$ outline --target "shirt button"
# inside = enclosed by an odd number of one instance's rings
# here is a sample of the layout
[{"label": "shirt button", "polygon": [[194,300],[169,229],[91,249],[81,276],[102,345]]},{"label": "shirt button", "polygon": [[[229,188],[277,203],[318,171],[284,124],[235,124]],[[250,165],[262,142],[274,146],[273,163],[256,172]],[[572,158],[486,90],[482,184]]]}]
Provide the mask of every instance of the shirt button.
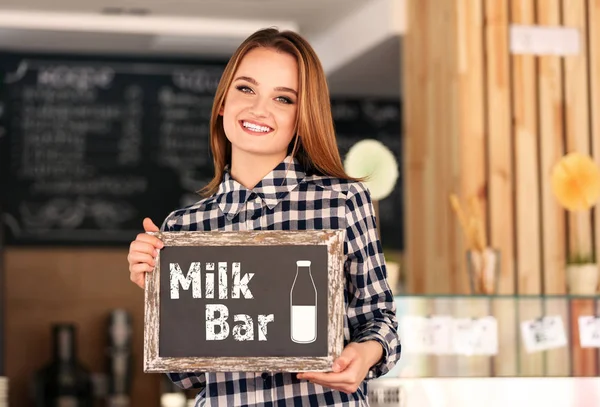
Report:
[{"label": "shirt button", "polygon": [[257,198],[257,194],[253,193],[251,193],[248,198],[249,202],[251,200],[253,200]]},{"label": "shirt button", "polygon": [[268,373],[262,373],[261,377],[262,377],[263,380],[266,380],[268,377],[269,376]]}]

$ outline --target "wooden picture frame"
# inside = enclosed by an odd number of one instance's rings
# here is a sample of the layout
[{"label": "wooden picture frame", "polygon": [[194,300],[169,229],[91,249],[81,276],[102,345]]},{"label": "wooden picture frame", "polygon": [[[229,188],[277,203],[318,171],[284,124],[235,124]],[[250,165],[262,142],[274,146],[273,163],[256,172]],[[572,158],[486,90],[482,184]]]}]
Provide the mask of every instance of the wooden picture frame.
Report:
[{"label": "wooden picture frame", "polygon": [[[343,348],[344,306],[344,248],[345,230],[311,230],[309,231],[236,231],[194,232],[154,232],[150,234],[160,238],[165,246],[159,253],[154,271],[147,274],[145,286],[144,357],[144,372],[152,373],[179,372],[202,372],[283,371],[290,372],[313,371],[331,371],[334,360],[340,355]],[[170,247],[181,247],[183,246],[215,247],[240,246],[325,246],[327,255],[327,356],[303,356],[285,357],[275,356],[213,357],[209,356],[199,357],[195,356],[169,357],[159,356],[159,344],[161,325],[160,305],[161,297],[161,254]]]}]

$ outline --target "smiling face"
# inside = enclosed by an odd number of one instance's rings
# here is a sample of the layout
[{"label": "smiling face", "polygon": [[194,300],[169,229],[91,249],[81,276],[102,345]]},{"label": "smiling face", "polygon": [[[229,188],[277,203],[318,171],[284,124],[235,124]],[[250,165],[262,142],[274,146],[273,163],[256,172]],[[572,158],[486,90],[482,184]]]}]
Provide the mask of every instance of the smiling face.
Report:
[{"label": "smiling face", "polygon": [[295,129],[298,101],[298,65],[294,56],[268,48],[259,47],[248,52],[241,61],[226,94],[225,101],[220,113],[223,117],[223,127],[227,138],[231,144],[232,159],[239,157],[240,159],[268,157],[280,161],[287,155],[288,146],[293,138]]}]

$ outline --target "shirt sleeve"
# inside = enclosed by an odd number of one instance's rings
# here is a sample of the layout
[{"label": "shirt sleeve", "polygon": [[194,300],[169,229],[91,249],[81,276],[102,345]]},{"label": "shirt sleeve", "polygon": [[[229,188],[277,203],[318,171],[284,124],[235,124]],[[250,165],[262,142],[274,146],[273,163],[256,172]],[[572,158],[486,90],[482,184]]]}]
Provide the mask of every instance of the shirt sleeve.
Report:
[{"label": "shirt sleeve", "polygon": [[197,389],[203,389],[206,385],[206,378],[205,373],[201,372],[193,372],[191,373],[167,373],[167,375],[172,382],[179,387],[185,390],[194,388]]},{"label": "shirt sleeve", "polygon": [[176,211],[173,211],[165,218],[160,228],[161,233],[162,232],[166,232],[173,231],[172,225],[175,221],[175,216]]},{"label": "shirt sleeve", "polygon": [[373,379],[385,374],[394,367],[400,357],[401,347],[397,331],[398,327],[394,298],[387,281],[387,275],[383,253],[376,226],[376,221],[373,207],[368,190],[360,182],[351,186],[346,203],[346,237],[345,246],[346,256],[345,267],[348,301],[347,317],[350,331],[350,340],[354,342],[362,342],[374,340],[380,343],[383,348],[383,358],[373,366],[367,375],[367,379]]},{"label": "shirt sleeve", "polygon": [[[176,385],[183,389],[203,389],[206,385],[206,377],[204,372],[191,372],[189,373],[167,373],[168,378]],[[169,231],[177,231],[181,229],[173,226],[175,219],[175,212],[173,212],[165,218],[160,228],[160,232]]]}]

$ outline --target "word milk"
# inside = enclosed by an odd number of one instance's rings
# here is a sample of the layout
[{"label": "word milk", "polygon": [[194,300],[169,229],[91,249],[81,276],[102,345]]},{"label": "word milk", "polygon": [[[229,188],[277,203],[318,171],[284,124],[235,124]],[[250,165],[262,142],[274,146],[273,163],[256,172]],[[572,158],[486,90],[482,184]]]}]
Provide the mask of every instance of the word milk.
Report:
[{"label": "word milk", "polygon": [[[231,270],[231,284],[229,284],[227,262],[218,262],[216,276],[215,275],[215,263],[205,263],[204,273],[202,273],[201,262],[192,262],[185,277],[178,263],[170,263],[170,299],[180,299],[180,288],[187,291],[191,288],[192,298],[201,299],[215,299],[215,293],[220,300],[229,299],[244,299],[249,300],[254,299],[248,285],[255,273],[247,273],[241,276],[241,262],[233,262]],[[206,324],[206,340],[224,340],[229,336],[230,328],[228,321],[229,315],[229,310],[225,304],[206,304],[205,310]],[[239,323],[233,326],[232,333],[235,341],[247,341],[254,340],[254,321],[248,314],[235,314],[232,321]],[[257,318],[258,326],[258,341],[267,341],[267,324],[274,321],[274,314],[265,315],[259,314]],[[218,286],[215,292],[215,276],[218,280]]]}]

